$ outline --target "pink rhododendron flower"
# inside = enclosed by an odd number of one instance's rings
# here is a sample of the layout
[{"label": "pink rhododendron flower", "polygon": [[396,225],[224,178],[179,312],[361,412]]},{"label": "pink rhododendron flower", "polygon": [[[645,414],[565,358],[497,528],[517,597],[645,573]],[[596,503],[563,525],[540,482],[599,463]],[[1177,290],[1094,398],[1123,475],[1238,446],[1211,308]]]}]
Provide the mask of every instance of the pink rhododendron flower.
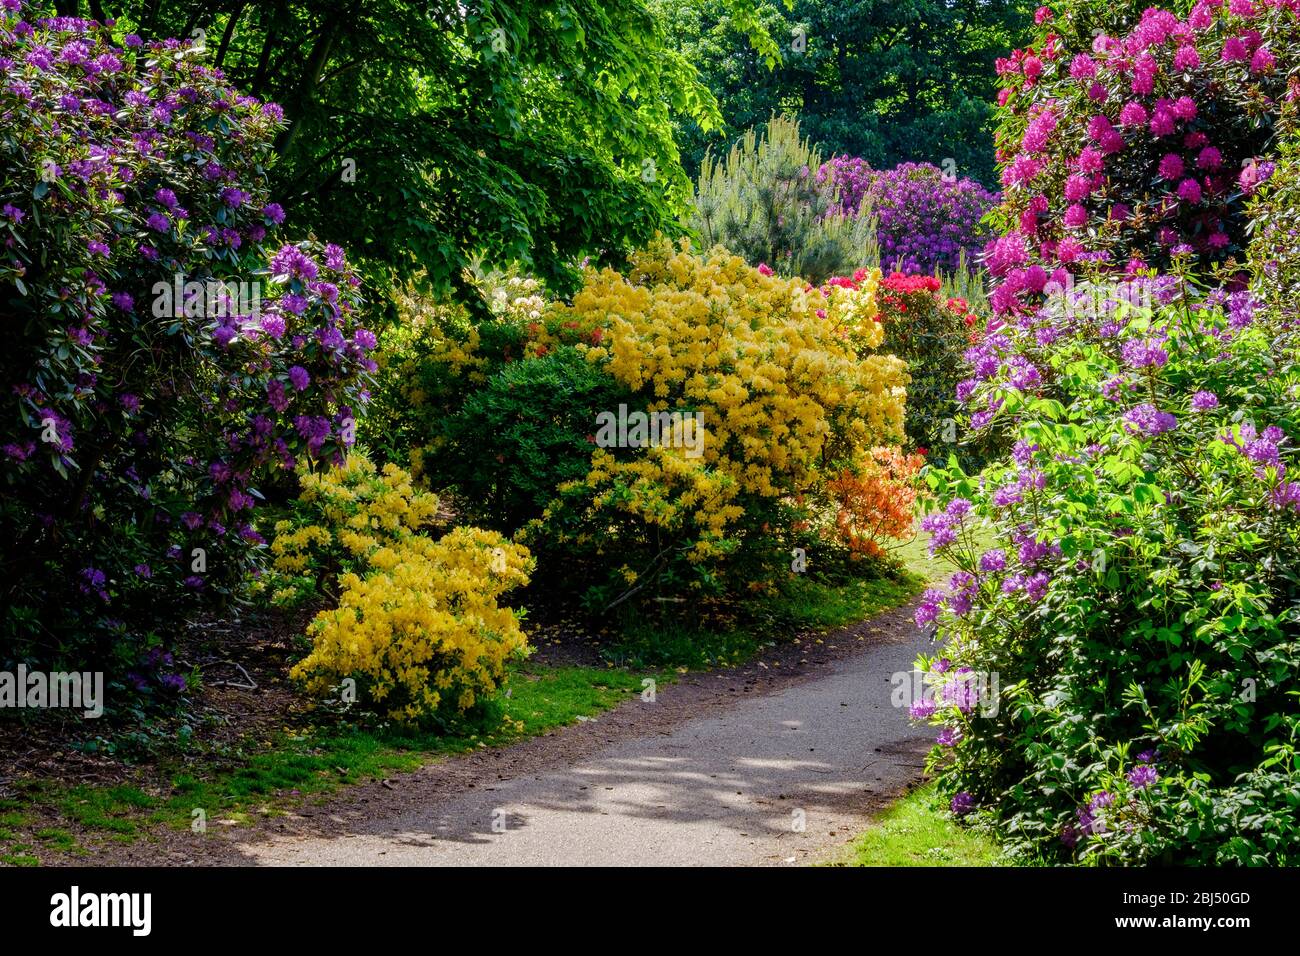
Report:
[{"label": "pink rhododendron flower", "polygon": [[1189,203],[1196,204],[1200,202],[1202,197],[1202,190],[1201,186],[1197,180],[1190,178],[1186,178],[1180,182],[1177,191],[1180,198]]},{"label": "pink rhododendron flower", "polygon": [[1187,72],[1199,68],[1201,62],[1199,54],[1191,44],[1185,44],[1180,46],[1173,59],[1173,69],[1178,72]]},{"label": "pink rhododendron flower", "polygon": [[1145,124],[1148,115],[1146,109],[1139,103],[1135,101],[1130,101],[1123,106],[1120,112],[1119,118],[1121,125],[1132,126],[1141,125]]}]

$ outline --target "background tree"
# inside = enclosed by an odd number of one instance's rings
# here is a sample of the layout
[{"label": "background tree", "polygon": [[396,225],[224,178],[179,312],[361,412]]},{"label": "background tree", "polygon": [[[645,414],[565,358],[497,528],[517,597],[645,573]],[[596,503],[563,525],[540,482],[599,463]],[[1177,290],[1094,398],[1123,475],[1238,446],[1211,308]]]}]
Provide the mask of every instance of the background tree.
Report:
[{"label": "background tree", "polygon": [[796,0],[791,7],[769,0],[760,5],[756,18],[781,48],[781,60],[771,69],[762,52],[751,47],[724,8],[707,0],[652,0],[683,55],[699,68],[722,106],[723,126],[711,131],[684,117],[679,138],[689,171],[696,169],[709,145],[728,142],[775,111],[799,113],[805,134],[829,155],[860,155],[878,169],[901,162],[955,160],[957,171],[991,186],[996,182],[989,110],[996,94],[995,59],[1023,43],[1035,4],[1019,0]]},{"label": "background tree", "polygon": [[818,285],[833,275],[846,275],[878,261],[870,201],[864,201],[851,213],[841,213],[836,183],[830,177],[819,177],[823,156],[800,133],[799,123],[789,118],[773,117],[761,133],[751,128],[724,158],[705,155],[689,221],[703,252],[719,244],[754,265],[767,265],[782,276],[798,276]]}]

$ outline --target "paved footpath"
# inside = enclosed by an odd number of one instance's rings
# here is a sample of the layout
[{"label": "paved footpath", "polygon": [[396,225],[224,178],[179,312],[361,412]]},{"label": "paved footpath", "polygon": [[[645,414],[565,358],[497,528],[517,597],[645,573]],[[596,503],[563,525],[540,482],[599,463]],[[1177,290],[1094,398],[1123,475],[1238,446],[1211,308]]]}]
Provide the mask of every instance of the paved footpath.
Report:
[{"label": "paved footpath", "polygon": [[[892,674],[910,671],[917,652],[929,644],[901,612],[877,620],[886,625],[860,650],[828,663],[814,675],[767,693],[724,700],[712,713],[615,741],[597,751],[459,792],[433,795],[428,801],[349,818],[337,833],[277,836],[241,847],[245,861],[271,865],[778,865],[813,863],[833,855],[906,785],[917,780],[931,738],[890,703]],[[628,700],[618,709],[659,706],[675,692],[673,685],[659,689],[659,704]]]}]

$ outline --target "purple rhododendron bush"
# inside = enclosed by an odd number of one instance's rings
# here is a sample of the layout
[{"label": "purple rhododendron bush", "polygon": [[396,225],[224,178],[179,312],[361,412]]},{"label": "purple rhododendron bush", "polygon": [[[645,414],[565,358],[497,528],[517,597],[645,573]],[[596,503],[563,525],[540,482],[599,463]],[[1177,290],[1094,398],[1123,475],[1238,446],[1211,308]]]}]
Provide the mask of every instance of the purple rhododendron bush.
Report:
[{"label": "purple rhododendron bush", "polygon": [[876,235],[880,261],[885,270],[932,274],[938,270],[950,274],[973,263],[990,234],[982,220],[998,200],[974,179],[957,176],[929,163],[905,163],[889,170],[873,170],[859,157],[837,157],[820,168],[818,180],[831,179],[837,190],[838,208],[844,215],[856,215],[865,203],[876,220]]},{"label": "purple rhododendron bush", "polygon": [[1005,62],[1002,123],[1003,233],[988,250],[998,316],[966,357],[972,374],[957,387],[974,431],[1000,433],[1015,450],[974,477],[951,464],[928,473],[940,500],[924,521],[932,549],[957,566],[947,586],[926,592],[917,623],[936,623],[942,649],[922,662],[928,688],[912,709],[940,730],[933,760],[958,814],[987,824],[1024,858],[1096,863],[1295,864],[1300,843],[1300,607],[1300,375],[1294,298],[1273,294],[1295,283],[1290,257],[1276,251],[1295,242],[1294,153],[1288,75],[1300,60],[1300,23],[1293,0],[1190,6],[1183,16],[1154,8],[1121,25],[1089,3],[1040,12],[1037,43]]},{"label": "purple rhododendron bush", "polygon": [[255,522],[259,478],[306,460],[338,460],[350,439],[376,339],[359,324],[358,281],[338,247],[282,243],[275,235],[285,213],[268,201],[265,168],[284,118],[279,108],[237,93],[188,45],[176,41],[148,44],[85,20],[25,20],[17,0],[0,3],[0,228],[0,293],[4,346],[0,351],[0,537],[6,541],[0,584],[0,639],[7,658],[131,673],[137,685],[184,686],[157,645],[169,621],[231,595],[246,577],[254,551],[264,543]]}]

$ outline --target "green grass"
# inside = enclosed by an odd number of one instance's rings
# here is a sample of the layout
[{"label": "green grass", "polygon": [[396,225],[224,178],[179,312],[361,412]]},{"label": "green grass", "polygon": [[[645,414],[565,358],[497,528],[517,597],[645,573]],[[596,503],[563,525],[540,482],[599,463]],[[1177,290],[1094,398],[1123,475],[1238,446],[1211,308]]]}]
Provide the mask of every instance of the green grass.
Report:
[{"label": "green grass", "polygon": [[986,866],[998,864],[1000,854],[995,842],[981,834],[960,827],[948,813],[944,802],[931,785],[911,792],[896,803],[854,842],[847,858],[838,865],[889,867],[942,866]]},{"label": "green grass", "polygon": [[9,810],[20,801],[7,801],[0,816],[0,860],[18,865],[38,859],[30,854],[32,838],[51,851],[76,851],[77,838],[63,826],[45,826],[31,833],[38,807],[71,826],[126,843],[138,839],[157,826],[190,828],[196,809],[202,809],[209,823],[240,824],[259,816],[283,813],[294,800],[311,796],[324,797],[345,784],[412,771],[434,758],[488,746],[507,744],[594,715],[642,691],[645,677],[664,684],[672,676],[656,671],[640,673],[609,667],[546,667],[525,663],[512,669],[507,686],[510,697],[502,697],[478,733],[466,731],[449,735],[433,730],[371,730],[348,725],[281,733],[269,740],[248,743],[242,753],[217,760],[211,769],[181,768],[170,774],[170,786],[159,786],[156,796],[137,786],[64,785],[49,780],[25,784],[27,811]]},{"label": "green grass", "polygon": [[37,830],[34,836],[53,849],[67,851],[75,850],[79,847],[73,834],[64,828],[52,827],[47,827]]},{"label": "green grass", "polygon": [[779,594],[756,600],[744,609],[744,622],[731,627],[711,627],[692,624],[665,613],[658,619],[633,619],[621,626],[619,637],[604,650],[607,659],[616,665],[642,669],[665,668],[703,669],[743,663],[779,636],[811,631],[824,631],[852,624],[907,602],[921,590],[922,578],[906,571],[901,575],[849,580],[845,583],[825,583],[810,575],[792,575]]},{"label": "green grass", "polygon": [[910,575],[898,578],[886,577],[856,580],[834,585],[823,583],[811,578],[801,577],[791,581],[783,594],[767,602],[773,615],[797,630],[828,629],[849,625],[906,603],[920,590],[921,580]]},{"label": "green grass", "polygon": [[634,621],[622,628],[619,637],[602,650],[602,654],[614,665],[634,669],[678,668],[695,670],[739,664],[753,656],[768,639],[751,629],[740,628],[723,630],[711,629],[672,619],[660,621]]},{"label": "green grass", "polygon": [[953,570],[945,561],[930,556],[928,552],[929,533],[918,532],[912,539],[888,550],[890,556],[902,562],[907,570],[927,582],[938,580]]},{"label": "green grass", "polygon": [[671,679],[671,675],[650,671],[640,673],[616,668],[576,667],[527,668],[516,672],[510,686],[511,696],[501,701],[506,717],[523,723],[522,736],[531,736],[543,733],[554,727],[573,722],[579,716],[590,716],[613,707],[622,700],[642,692],[644,679],[653,679],[660,685]]}]

